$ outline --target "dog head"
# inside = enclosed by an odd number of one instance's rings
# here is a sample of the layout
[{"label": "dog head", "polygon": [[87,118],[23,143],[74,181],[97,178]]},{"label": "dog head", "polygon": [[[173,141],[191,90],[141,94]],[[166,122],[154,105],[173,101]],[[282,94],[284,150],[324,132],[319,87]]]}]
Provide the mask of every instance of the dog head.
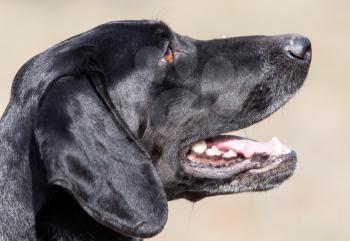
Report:
[{"label": "dog head", "polygon": [[[222,136],[223,133],[238,130],[251,125],[267,117],[288,101],[302,85],[307,75],[311,59],[311,45],[308,39],[299,35],[255,36],[219,39],[205,41],[197,40],[174,33],[165,23],[149,22],[134,25],[135,35],[142,36],[138,42],[133,44],[133,50],[116,50],[118,58],[129,59],[127,63],[123,61],[123,66],[117,66],[116,61],[110,61],[118,71],[119,80],[115,81],[114,73],[107,79],[113,79],[109,91],[111,97],[120,107],[119,111],[141,145],[146,148],[165,186],[169,199],[184,197],[193,200],[210,195],[247,191],[264,190],[275,187],[292,174],[296,164],[296,153],[275,139],[267,143],[262,143],[231,136]],[[208,149],[219,147],[219,152],[208,157]],[[233,157],[223,158],[224,153],[234,150]],[[190,147],[194,145],[198,147],[207,145],[197,152]],[[121,68],[125,73],[119,77]]]},{"label": "dog head", "polygon": [[218,39],[206,41],[197,40],[174,33],[165,23],[153,21],[126,21],[106,24],[65,42],[55,48],[60,59],[57,68],[72,60],[72,55],[78,53],[80,64],[74,73],[68,73],[51,84],[41,99],[35,134],[48,179],[48,183],[61,187],[73,195],[86,212],[99,222],[113,229],[131,236],[148,237],[160,231],[166,221],[166,200],[185,198],[195,201],[207,196],[229,193],[266,190],[279,185],[293,173],[296,163],[296,153],[275,139],[266,143],[259,142],[235,136],[220,135],[249,126],[267,117],[288,101],[302,85],[307,75],[311,59],[311,46],[308,39],[299,35],[259,36]]}]

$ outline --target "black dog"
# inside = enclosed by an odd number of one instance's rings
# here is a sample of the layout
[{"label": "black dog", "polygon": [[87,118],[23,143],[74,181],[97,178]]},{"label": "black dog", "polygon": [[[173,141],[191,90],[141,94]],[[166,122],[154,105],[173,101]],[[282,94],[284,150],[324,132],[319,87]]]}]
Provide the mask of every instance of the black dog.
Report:
[{"label": "black dog", "polygon": [[224,136],[220,134],[249,126],[265,118],[282,106],[301,86],[307,74],[311,59],[311,48],[309,40],[299,35],[241,37],[206,41],[200,41],[176,34],[164,23],[156,21],[127,21],[108,23],[69,39],[32,58],[20,70],[14,80],[10,102],[0,122],[0,240],[12,241],[35,240],[77,240],[81,241],[108,240],[138,240],[155,235],[161,231],[167,219],[167,201],[180,198],[196,201],[202,198],[219,194],[266,190],[275,187],[292,175],[296,162],[296,154],[276,139],[266,143],[259,142],[234,136]]}]

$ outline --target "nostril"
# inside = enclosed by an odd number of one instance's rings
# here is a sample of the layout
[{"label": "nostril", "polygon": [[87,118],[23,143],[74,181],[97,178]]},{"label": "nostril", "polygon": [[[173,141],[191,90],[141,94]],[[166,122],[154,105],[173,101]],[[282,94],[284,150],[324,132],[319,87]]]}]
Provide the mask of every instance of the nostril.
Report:
[{"label": "nostril", "polygon": [[309,39],[308,38],[297,35],[294,35],[290,40],[288,46],[287,45],[287,50],[290,56],[301,60],[311,60],[311,43]]}]

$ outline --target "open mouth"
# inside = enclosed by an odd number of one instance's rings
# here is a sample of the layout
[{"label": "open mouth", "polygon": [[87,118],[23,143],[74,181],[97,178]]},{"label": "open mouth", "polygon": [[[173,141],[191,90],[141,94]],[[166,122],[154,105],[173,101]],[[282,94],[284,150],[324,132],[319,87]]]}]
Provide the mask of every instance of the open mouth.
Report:
[{"label": "open mouth", "polygon": [[279,166],[284,162],[296,159],[296,154],[292,149],[283,144],[275,137],[270,141],[262,142],[236,136],[228,135],[218,135],[220,136],[213,137],[203,140],[198,141],[192,145],[190,149],[187,153],[185,159],[182,163],[185,172],[193,176],[201,178],[221,179],[233,177],[244,172],[250,172],[250,174],[267,172]]}]

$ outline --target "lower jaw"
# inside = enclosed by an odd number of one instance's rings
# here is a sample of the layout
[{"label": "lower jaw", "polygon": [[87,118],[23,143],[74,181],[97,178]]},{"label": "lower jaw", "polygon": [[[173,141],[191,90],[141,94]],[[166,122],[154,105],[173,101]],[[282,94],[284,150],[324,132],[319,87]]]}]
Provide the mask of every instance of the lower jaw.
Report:
[{"label": "lower jaw", "polygon": [[268,171],[265,169],[253,168],[235,175],[229,173],[220,177],[215,170],[209,175],[203,175],[203,172],[199,171],[197,178],[194,170],[190,170],[186,165],[190,161],[184,158],[181,162],[183,169],[182,175],[196,179],[195,185],[191,182],[190,186],[184,185],[182,189],[176,186],[175,190],[171,188],[167,190],[169,201],[180,198],[184,198],[192,202],[195,202],[207,197],[213,196],[247,192],[253,192],[266,191],[277,187],[293,175],[296,168],[297,160],[295,152],[288,157],[284,157],[283,161],[276,166],[272,166]]}]

